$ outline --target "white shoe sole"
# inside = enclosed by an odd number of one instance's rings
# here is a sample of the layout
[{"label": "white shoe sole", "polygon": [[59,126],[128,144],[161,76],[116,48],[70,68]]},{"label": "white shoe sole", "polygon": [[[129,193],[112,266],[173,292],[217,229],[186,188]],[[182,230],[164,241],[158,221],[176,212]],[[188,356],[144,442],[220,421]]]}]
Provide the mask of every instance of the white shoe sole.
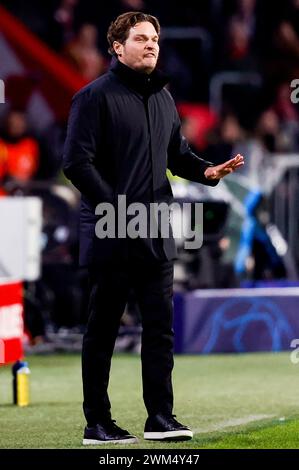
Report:
[{"label": "white shoe sole", "polygon": [[139,442],[137,441],[139,440],[135,437],[132,437],[132,438],[117,440],[104,440],[104,441],[93,439],[83,439],[83,445],[95,445],[114,444],[131,444]]},{"label": "white shoe sole", "polygon": [[155,440],[187,440],[192,439],[194,433],[190,430],[179,430],[181,431],[176,431],[156,432],[144,432],[144,439]]}]

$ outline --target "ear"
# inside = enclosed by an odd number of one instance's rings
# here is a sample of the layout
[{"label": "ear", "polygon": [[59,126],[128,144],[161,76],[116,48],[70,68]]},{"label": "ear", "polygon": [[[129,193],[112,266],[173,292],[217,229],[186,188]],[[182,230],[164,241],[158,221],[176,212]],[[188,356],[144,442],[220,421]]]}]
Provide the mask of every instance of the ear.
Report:
[{"label": "ear", "polygon": [[119,43],[118,41],[114,41],[113,43],[113,47],[115,52],[117,55],[117,56],[121,56],[123,52],[123,44]]}]

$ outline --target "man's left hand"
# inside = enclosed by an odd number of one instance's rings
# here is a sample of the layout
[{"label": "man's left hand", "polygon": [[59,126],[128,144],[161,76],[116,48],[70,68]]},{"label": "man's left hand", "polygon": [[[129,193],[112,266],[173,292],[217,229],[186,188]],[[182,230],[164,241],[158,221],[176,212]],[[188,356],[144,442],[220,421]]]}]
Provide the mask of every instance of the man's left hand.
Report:
[{"label": "man's left hand", "polygon": [[240,167],[244,165],[244,159],[242,155],[238,154],[238,155],[222,164],[214,166],[209,167],[205,170],[204,175],[208,180],[220,179],[233,172]]}]

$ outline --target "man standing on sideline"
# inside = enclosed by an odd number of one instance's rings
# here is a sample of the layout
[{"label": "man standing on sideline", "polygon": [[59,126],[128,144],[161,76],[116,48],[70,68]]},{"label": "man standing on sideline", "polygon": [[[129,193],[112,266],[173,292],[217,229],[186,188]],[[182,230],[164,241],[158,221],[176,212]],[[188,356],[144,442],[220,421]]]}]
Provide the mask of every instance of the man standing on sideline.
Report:
[{"label": "man standing on sideline", "polygon": [[137,441],[136,437],[119,427],[111,417],[109,397],[107,393],[112,355],[121,317],[125,307],[130,287],[134,288],[142,319],[142,348],[141,352],[143,396],[148,415],[144,430],[144,438],[156,440],[183,440],[192,438],[192,430],[178,422],[173,414],[173,393],[171,376],[173,367],[173,261],[176,257],[174,238],[130,238],[126,237],[100,238],[95,233],[96,218],[95,209],[99,203],[108,202],[116,207],[119,195],[125,195],[129,203],[172,202],[172,191],[166,175],[167,167],[174,174],[193,181],[213,186],[223,177],[243,165],[243,157],[239,155],[223,164],[215,166],[196,156],[180,133],[180,122],[173,99],[165,87],[167,79],[156,67],[159,51],[160,24],[155,17],[139,12],[130,12],[119,16],[108,28],[109,51],[113,56],[110,71],[82,89],[73,97],[64,154],[64,173],[81,192],[80,241],[80,265],[88,266],[90,281],[87,329],[83,339],[82,370],[84,400],[83,407],[87,425],[84,431],[83,444],[132,443]]}]

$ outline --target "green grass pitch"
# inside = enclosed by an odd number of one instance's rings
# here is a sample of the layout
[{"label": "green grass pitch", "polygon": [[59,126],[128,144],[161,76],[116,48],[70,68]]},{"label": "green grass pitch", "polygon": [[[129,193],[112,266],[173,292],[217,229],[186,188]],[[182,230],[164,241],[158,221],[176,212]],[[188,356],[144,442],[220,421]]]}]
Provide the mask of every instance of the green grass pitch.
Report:
[{"label": "green grass pitch", "polygon": [[[175,366],[173,375],[175,398],[175,412],[178,420],[190,426],[194,432],[194,439],[186,442],[164,443],[143,440],[143,429],[146,413],[142,399],[140,357],[136,355],[118,354],[113,357],[109,391],[112,405],[112,413],[118,424],[139,436],[139,444],[125,446],[106,445],[99,448],[185,449],[218,448],[299,448],[299,366],[291,363],[289,353],[277,353],[234,354],[202,356],[175,356]],[[81,372],[79,355],[57,355],[53,356],[29,356],[31,397],[31,405],[23,409],[12,405],[12,379],[10,366],[0,367],[0,448],[81,448],[83,426]]]}]

